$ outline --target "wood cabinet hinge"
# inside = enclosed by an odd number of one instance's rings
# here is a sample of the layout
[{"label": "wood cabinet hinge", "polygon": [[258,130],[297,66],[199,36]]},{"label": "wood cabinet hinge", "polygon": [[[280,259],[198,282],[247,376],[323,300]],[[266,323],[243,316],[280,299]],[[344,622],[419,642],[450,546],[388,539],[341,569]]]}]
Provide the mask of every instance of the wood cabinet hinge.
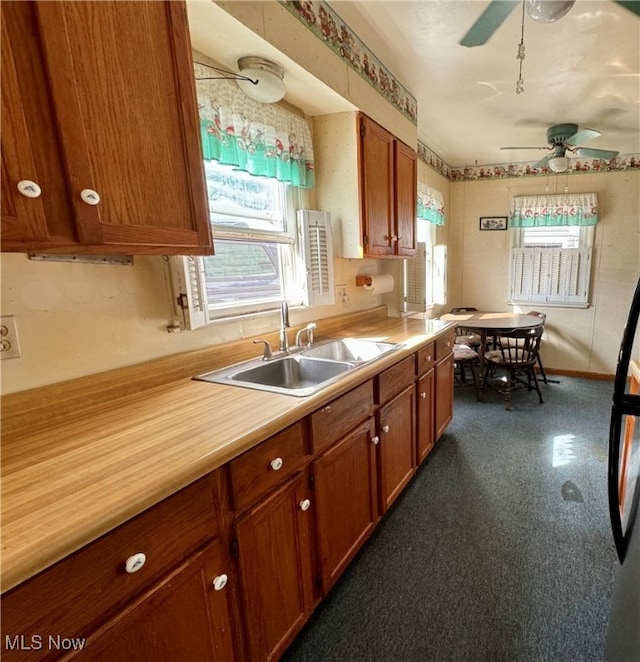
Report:
[{"label": "wood cabinet hinge", "polygon": [[232,558],[238,558],[239,556],[239,550],[237,540],[236,538],[232,538],[230,542],[230,554]]},{"label": "wood cabinet hinge", "polygon": [[313,473],[310,473],[309,476],[309,488],[313,490],[314,488],[315,490],[315,477]]},{"label": "wood cabinet hinge", "polygon": [[365,136],[365,126],[364,119],[361,118],[360,121],[360,136],[363,137]]},{"label": "wood cabinet hinge", "polygon": [[323,589],[323,584],[321,574],[320,576],[319,574],[315,576],[315,580],[316,586],[319,591],[322,591]]}]

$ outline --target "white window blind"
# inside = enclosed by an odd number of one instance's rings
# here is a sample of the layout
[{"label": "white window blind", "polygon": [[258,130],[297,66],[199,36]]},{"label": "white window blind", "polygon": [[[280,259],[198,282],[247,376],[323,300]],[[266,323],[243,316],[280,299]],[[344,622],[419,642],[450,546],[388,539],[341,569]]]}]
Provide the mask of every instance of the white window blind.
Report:
[{"label": "white window blind", "polygon": [[444,305],[447,299],[446,285],[447,279],[447,248],[444,244],[431,247],[428,243],[418,241],[416,257],[405,260],[405,303],[407,311],[416,312],[426,312],[429,307],[435,304]]},{"label": "white window blind", "polygon": [[333,262],[330,213],[326,212],[307,210],[298,210],[298,216],[300,251],[306,269],[306,298],[308,305],[331,305],[335,303],[335,293],[333,273]]},{"label": "white window blind", "polygon": [[584,307],[588,306],[588,294],[591,254],[591,248],[558,248],[527,247],[512,249],[510,264],[510,284],[509,303],[542,303],[553,305]]}]

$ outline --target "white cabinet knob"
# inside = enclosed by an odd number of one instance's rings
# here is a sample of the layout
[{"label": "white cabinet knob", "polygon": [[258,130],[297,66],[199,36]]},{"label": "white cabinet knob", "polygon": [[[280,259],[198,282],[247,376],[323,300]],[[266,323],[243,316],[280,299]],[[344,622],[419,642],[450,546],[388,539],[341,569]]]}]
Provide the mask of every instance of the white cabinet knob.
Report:
[{"label": "white cabinet knob", "polygon": [[302,511],[307,511],[310,507],[312,502],[308,499],[304,499],[304,500],[300,502],[299,506]]},{"label": "white cabinet knob", "polygon": [[127,558],[125,564],[125,569],[127,573],[131,574],[136,572],[141,569],[144,565],[146,561],[146,555],[143,553],[137,553]]},{"label": "white cabinet knob", "polygon": [[271,461],[270,465],[273,470],[276,471],[281,469],[283,465],[283,461],[282,458],[278,457]]},{"label": "white cabinet knob", "polygon": [[214,588],[214,590],[219,591],[225,588],[228,581],[228,577],[225,573],[220,575],[216,576],[213,580],[212,584]]},{"label": "white cabinet knob", "polygon": [[383,432],[388,433],[390,429],[389,425],[384,425],[382,428]]},{"label": "white cabinet knob", "polygon": [[80,194],[81,198],[85,203],[93,206],[98,205],[100,201],[100,197],[98,193],[91,189],[83,189]]},{"label": "white cabinet knob", "polygon": [[36,183],[30,180],[21,180],[17,185],[18,191],[24,196],[30,198],[36,198],[40,196],[42,192],[40,186]]},{"label": "white cabinet knob", "polygon": [[393,242],[397,242],[399,238],[397,235],[392,235],[392,237],[391,238]]},{"label": "white cabinet knob", "polygon": [[426,392],[422,392],[421,391],[420,396],[422,399],[426,399]]},{"label": "white cabinet knob", "polygon": [[380,440],[379,436],[374,436],[371,440],[374,445],[376,445],[378,444]]}]

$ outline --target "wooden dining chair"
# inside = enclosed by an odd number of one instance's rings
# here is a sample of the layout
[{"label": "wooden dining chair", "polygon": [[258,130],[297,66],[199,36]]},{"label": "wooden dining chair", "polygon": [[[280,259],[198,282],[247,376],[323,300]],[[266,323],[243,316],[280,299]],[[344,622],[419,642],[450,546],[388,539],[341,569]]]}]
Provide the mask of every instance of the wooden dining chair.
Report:
[{"label": "wooden dining chair", "polygon": [[[539,350],[537,353],[537,365],[543,380],[545,384],[549,383],[547,379],[541,359]],[[546,321],[547,314],[537,311],[530,311],[525,314],[532,316],[535,316],[541,319],[543,327]]]},{"label": "wooden dining chair", "polygon": [[471,385],[475,388],[477,400],[481,402],[478,379],[476,368],[479,364],[479,357],[477,352],[467,345],[459,343],[454,343],[453,349],[454,367],[454,376],[455,384],[462,386],[469,385],[466,376],[466,368],[469,368],[472,380]]},{"label": "wooden dining chair", "polygon": [[[465,345],[474,349],[480,346],[481,342],[481,336],[470,329],[465,328],[463,325],[458,325],[456,331],[455,344]],[[451,314],[460,314],[470,312],[477,312],[477,309],[473,307],[454,307],[448,312]]]},{"label": "wooden dining chair", "polygon": [[[541,337],[543,333],[543,326],[533,328],[525,329],[516,329],[506,332],[502,332],[498,339],[498,348],[485,353],[485,366],[484,383],[503,395],[505,402],[505,409],[511,410],[511,394],[513,390],[526,387],[530,391],[535,389],[538,394],[540,404],[544,403],[535,369]],[[501,386],[495,384],[495,379],[487,380],[493,368],[499,374],[500,369],[504,369],[504,379]]]}]

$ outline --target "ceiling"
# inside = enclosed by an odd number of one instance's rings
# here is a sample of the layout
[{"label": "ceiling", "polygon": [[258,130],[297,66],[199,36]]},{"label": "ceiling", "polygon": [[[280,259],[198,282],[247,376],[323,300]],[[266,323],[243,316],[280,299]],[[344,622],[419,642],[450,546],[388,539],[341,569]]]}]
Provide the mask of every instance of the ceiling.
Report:
[{"label": "ceiling", "polygon": [[[500,150],[501,146],[546,146],[546,128],[552,124],[571,123],[600,131],[603,135],[589,142],[587,147],[616,150],[623,154],[640,154],[640,18],[611,0],[578,0],[566,16],[553,24],[538,23],[526,16],[524,34],[526,56],[523,64],[524,94],[514,92],[520,64],[516,57],[522,26],[522,10],[518,6],[484,45],[468,49],[458,43],[488,4],[485,0],[365,0],[346,2],[336,0],[328,3],[349,24],[392,73],[416,96],[418,105],[418,138],[452,167],[536,161],[547,153],[533,150]],[[270,57],[286,67],[287,99],[310,114],[336,112],[352,106],[248,30],[239,35],[237,24],[211,2],[187,0],[193,47],[234,70],[237,58],[250,53]]]}]

